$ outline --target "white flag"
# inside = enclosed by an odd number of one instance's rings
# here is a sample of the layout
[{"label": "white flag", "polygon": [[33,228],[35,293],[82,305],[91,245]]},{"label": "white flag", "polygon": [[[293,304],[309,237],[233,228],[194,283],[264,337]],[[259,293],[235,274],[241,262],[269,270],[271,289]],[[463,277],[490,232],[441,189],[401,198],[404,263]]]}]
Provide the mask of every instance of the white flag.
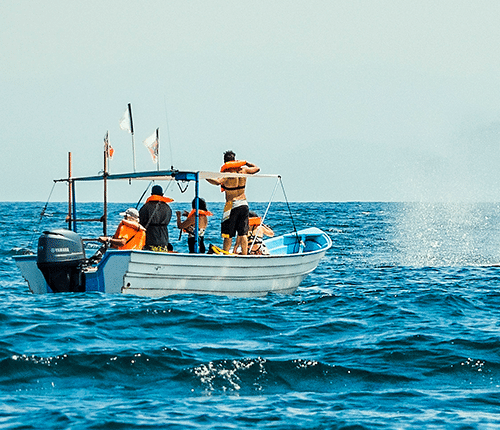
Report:
[{"label": "white flag", "polygon": [[120,121],[120,128],[124,130],[127,130],[130,134],[132,131],[131,120],[130,116],[129,109],[127,108]]},{"label": "white flag", "polygon": [[158,162],[159,145],[158,138],[158,130],[156,130],[152,135],[143,141],[144,145],[147,147],[151,155],[153,162],[156,163]]}]

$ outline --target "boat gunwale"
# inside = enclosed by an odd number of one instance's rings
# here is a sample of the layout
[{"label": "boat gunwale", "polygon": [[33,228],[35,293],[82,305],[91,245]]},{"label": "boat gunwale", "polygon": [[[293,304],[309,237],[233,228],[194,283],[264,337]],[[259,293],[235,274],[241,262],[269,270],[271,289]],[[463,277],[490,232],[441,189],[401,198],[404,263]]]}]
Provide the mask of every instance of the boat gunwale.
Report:
[{"label": "boat gunwale", "polygon": [[251,258],[266,259],[285,258],[314,255],[321,252],[325,252],[332,247],[331,241],[326,245],[319,249],[304,252],[287,254],[261,255],[249,254],[245,255],[239,254],[209,254],[181,252],[168,252],[145,250],[108,250],[101,261],[103,261],[107,255],[120,254],[134,254],[163,255],[167,255],[173,258],[185,257],[187,256],[197,258],[235,258],[244,259]]}]

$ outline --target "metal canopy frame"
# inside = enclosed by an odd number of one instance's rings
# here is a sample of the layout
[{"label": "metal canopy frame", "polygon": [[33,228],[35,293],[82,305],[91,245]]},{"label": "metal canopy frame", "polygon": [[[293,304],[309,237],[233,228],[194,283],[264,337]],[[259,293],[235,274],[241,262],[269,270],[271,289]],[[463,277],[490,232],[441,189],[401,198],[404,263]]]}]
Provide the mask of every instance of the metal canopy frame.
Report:
[{"label": "metal canopy frame", "polygon": [[[102,222],[103,226],[103,235],[107,237],[107,180],[162,180],[191,181],[195,182],[195,254],[199,251],[198,247],[199,211],[199,185],[200,179],[212,179],[224,177],[270,177],[279,178],[279,175],[275,175],[227,173],[200,171],[180,171],[175,169],[151,171],[110,174],[108,171],[108,158],[105,150],[104,157],[104,169],[102,174],[98,175],[82,177],[72,177],[72,161],[71,152],[68,153],[68,178],[57,179],[53,182],[68,182],[68,214],[67,219],[68,225],[68,229],[77,232],[77,222]],[[100,218],[90,219],[77,219],[76,202],[76,182],[91,182],[94,181],[103,181],[104,187],[103,205],[104,213]]]}]

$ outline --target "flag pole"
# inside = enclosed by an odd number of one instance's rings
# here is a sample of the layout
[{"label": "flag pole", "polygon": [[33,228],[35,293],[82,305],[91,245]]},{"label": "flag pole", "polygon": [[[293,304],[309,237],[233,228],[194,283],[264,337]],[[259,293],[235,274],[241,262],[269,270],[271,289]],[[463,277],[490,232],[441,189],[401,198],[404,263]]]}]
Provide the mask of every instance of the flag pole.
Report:
[{"label": "flag pole", "polygon": [[130,122],[132,139],[132,143],[133,161],[133,167],[135,173],[136,171],[136,160],[135,151],[134,132],[132,116],[132,112],[131,105],[129,102],[128,107],[130,119]]},{"label": "flag pole", "polygon": [[67,215],[68,229],[72,231],[72,181],[72,153],[68,151],[68,217]]},{"label": "flag pole", "polygon": [[103,236],[107,236],[107,179],[109,167],[109,132],[108,130],[105,137],[104,153],[104,157],[103,180],[103,215],[102,219],[103,227]]},{"label": "flag pole", "polygon": [[158,154],[157,155],[157,171],[161,170],[160,169],[160,152],[159,147],[160,149],[159,132],[159,128],[157,128],[156,131],[157,149]]}]

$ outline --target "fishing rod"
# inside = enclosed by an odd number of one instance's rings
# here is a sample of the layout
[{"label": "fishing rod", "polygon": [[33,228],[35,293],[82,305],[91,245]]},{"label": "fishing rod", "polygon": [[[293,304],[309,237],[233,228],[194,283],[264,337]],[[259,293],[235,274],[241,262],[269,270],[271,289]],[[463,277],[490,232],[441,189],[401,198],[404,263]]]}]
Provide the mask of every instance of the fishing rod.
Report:
[{"label": "fishing rod", "polygon": [[31,248],[34,238],[35,234],[39,232],[39,228],[46,211],[56,184],[55,180],[52,187],[47,200],[40,213],[39,219],[37,225],[33,231],[33,233],[28,246]]},{"label": "fishing rod", "polygon": [[[278,179],[275,185],[270,199],[261,222],[260,225],[263,225],[275,195],[278,184],[279,182],[281,185],[282,191],[285,199],[292,223],[295,234],[297,238],[297,245],[300,247],[301,242],[295,224],[294,219],[284,187],[281,175],[278,175]],[[255,235],[250,248],[248,249],[252,249],[257,239],[257,235]]]},{"label": "fishing rod", "polygon": [[296,228],[293,216],[286,193],[284,187],[283,182],[281,178],[281,176],[278,176],[279,180],[288,209],[292,223],[294,231],[296,235],[297,239],[297,245],[300,247],[301,242]]},{"label": "fishing rod", "polygon": [[169,146],[171,162],[171,170],[174,170],[173,164],[173,155],[171,142],[170,135],[170,130],[169,125],[167,108],[166,95],[164,95],[164,102],[165,112],[167,131],[167,137]]},{"label": "fishing rod", "polygon": [[[273,191],[269,200],[268,204],[261,221],[260,225],[263,225],[269,210],[272,202],[273,202],[275,194],[277,189],[278,183],[282,177],[278,176],[278,179],[275,184]],[[254,246],[257,239],[257,234],[256,234],[253,239],[252,243],[249,249],[253,249]]]},{"label": "fishing rod", "polygon": [[[147,193],[151,186],[155,181],[154,180],[150,181],[137,203],[135,207],[137,209],[145,195]],[[165,189],[164,190],[164,194],[167,192],[170,186],[172,181],[169,181]]]},{"label": "fishing rod", "polygon": [[153,183],[155,181],[150,181],[150,182],[144,191],[137,203],[135,207],[137,209],[141,202],[143,198]]}]

